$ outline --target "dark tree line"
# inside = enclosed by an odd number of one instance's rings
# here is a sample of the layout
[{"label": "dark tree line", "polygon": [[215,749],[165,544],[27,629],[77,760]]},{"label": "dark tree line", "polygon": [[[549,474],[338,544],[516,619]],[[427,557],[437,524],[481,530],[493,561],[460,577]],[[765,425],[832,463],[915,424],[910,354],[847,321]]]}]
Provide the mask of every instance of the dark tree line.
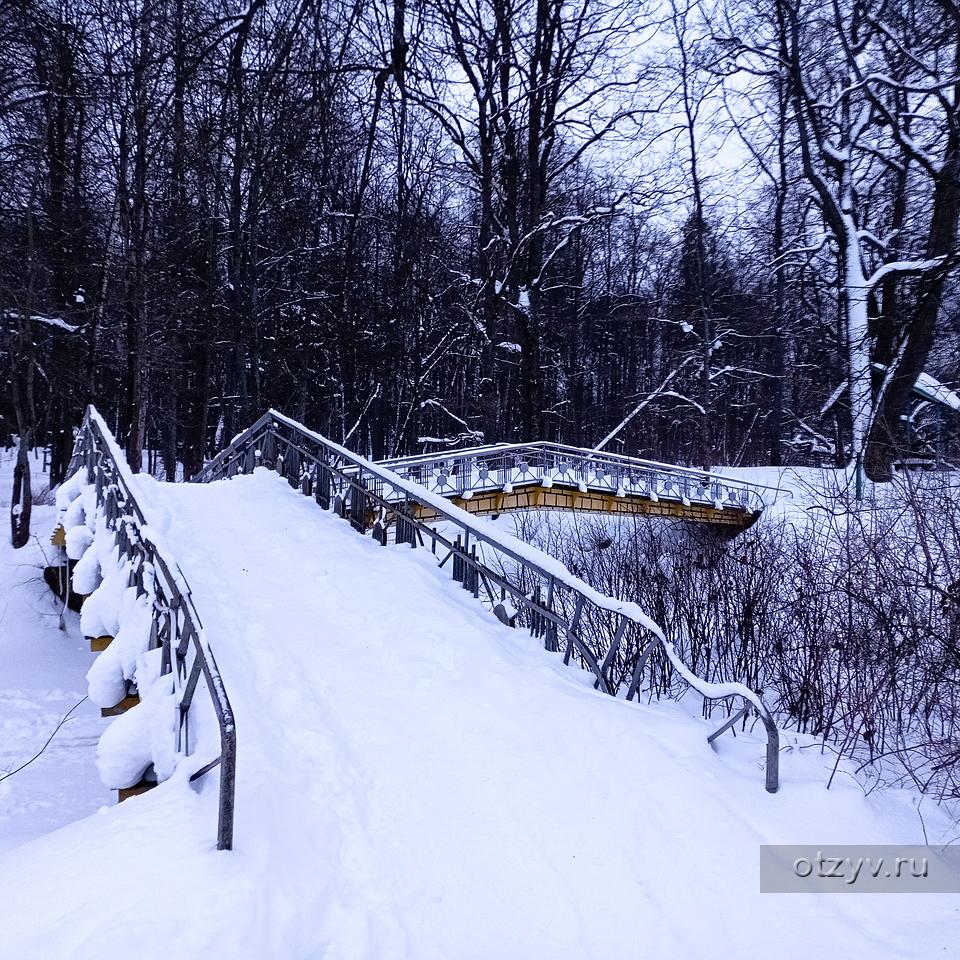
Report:
[{"label": "dark tree line", "polygon": [[[132,462],[192,474],[212,451],[271,404],[373,457],[479,441],[544,438],[699,464],[859,459],[880,479],[898,456],[929,452],[935,426],[957,431],[940,407],[912,403],[911,388],[921,372],[957,385],[957,221],[960,202],[960,14],[954,0],[810,2],[628,4],[583,0],[0,0],[0,310],[5,391],[0,408],[4,435],[19,434],[21,451],[38,442],[51,446],[51,480],[61,479],[83,405],[94,400],[117,428]],[[28,483],[15,490],[15,540],[29,522]]]}]

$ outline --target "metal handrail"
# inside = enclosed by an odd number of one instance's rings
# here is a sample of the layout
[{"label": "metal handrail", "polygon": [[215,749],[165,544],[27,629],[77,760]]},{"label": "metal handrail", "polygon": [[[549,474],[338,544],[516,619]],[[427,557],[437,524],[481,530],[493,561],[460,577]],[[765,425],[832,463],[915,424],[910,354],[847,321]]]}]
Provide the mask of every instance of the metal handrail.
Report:
[{"label": "metal handrail", "polygon": [[636,467],[676,473],[696,478],[706,477],[734,486],[767,491],[778,495],[784,492],[778,487],[730,476],[710,470],[619,454],[603,450],[599,451],[552,441],[533,441],[518,443],[501,443],[416,454],[384,459],[377,462],[392,469],[404,466],[439,461],[530,451],[550,451],[568,454],[574,458],[600,463],[605,462],[626,467]]},{"label": "metal handrail", "polygon": [[504,444],[409,456],[378,462],[395,472],[419,482],[435,484],[447,496],[470,490],[477,492],[497,489],[509,484],[514,487],[539,483],[546,477],[553,484],[605,492],[646,496],[712,505],[719,509],[730,509],[757,514],[764,509],[769,494],[779,494],[776,488],[707,471],[599,451],[588,450],[553,442],[539,441],[530,443]]},{"label": "metal handrail", "polygon": [[697,477],[708,476],[729,484],[780,493],[779,488],[717,473],[713,471],[606,451],[580,447],[555,441],[530,441],[513,443],[501,443],[444,450],[387,458],[375,461],[392,469],[401,466],[428,462],[494,454],[541,450],[564,452],[573,456],[597,462],[606,461],[613,463],[675,472]]},{"label": "metal handrail", "polygon": [[161,648],[162,675],[173,673],[177,712],[177,752],[187,757],[190,753],[190,711],[202,676],[215,713],[220,734],[220,754],[190,775],[193,782],[218,765],[220,771],[217,849],[230,850],[233,843],[236,765],[236,731],[233,711],[213,654],[207,642],[185,578],[176,563],[151,536],[148,517],[134,493],[135,481],[125,458],[104,420],[91,404],[77,435],[69,473],[85,468],[87,482],[95,486],[98,507],[102,507],[107,524],[114,531],[117,547],[130,564],[130,583],[140,595],[150,596],[152,617],[151,649]]},{"label": "metal handrail", "polygon": [[[779,782],[779,735],[772,715],[760,696],[740,683],[711,683],[692,674],[662,631],[636,604],[620,601],[597,592],[552,557],[460,509],[449,500],[379,464],[367,460],[272,409],[228,445],[193,478],[195,482],[208,482],[267,467],[275,470],[294,487],[347,520],[360,532],[370,531],[383,546],[389,542],[430,547],[442,567],[450,560],[453,578],[480,600],[482,587],[496,616],[511,626],[524,626],[550,650],[564,650],[565,664],[574,659],[595,675],[595,688],[614,696],[625,686],[628,701],[639,695],[645,669],[654,670],[654,654],[662,651],[660,689],[668,689],[664,675],[677,675],[708,702],[743,700],[737,719],[755,711],[766,731],[766,790],[776,792]],[[440,520],[435,527],[417,518],[418,509],[425,507]],[[729,721],[709,738],[710,743],[730,725]]]}]

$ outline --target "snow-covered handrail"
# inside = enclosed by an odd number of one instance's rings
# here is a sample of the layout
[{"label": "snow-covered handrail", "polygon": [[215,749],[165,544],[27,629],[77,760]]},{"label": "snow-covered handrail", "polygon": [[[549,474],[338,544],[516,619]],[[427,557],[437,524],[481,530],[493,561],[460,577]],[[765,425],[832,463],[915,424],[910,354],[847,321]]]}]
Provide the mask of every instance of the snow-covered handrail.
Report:
[{"label": "snow-covered handrail", "polygon": [[[565,663],[574,657],[596,676],[595,687],[612,695],[627,685],[627,700],[638,694],[644,671],[657,649],[666,657],[661,669],[673,672],[708,702],[738,698],[746,705],[737,717],[752,709],[758,714],[767,734],[766,789],[774,793],[778,788],[779,737],[775,722],[760,696],[743,684],[709,682],[691,672],[659,626],[636,604],[605,596],[568,570],[564,564],[533,546],[454,505],[448,499],[378,463],[372,462],[272,409],[239,435],[192,479],[196,482],[207,482],[268,466],[287,478],[291,485],[351,522],[359,532],[371,532],[384,545],[388,542],[422,545],[448,551],[440,558],[441,566],[452,559],[452,576],[479,599],[482,585],[497,617],[511,625],[524,625],[551,650],[559,650],[563,641]],[[419,519],[416,508],[428,507],[440,520],[436,527]],[[708,738],[712,740],[728,726],[730,721]],[[498,563],[496,570],[490,563],[491,554]]]},{"label": "snow-covered handrail", "polygon": [[763,491],[780,496],[784,491],[772,486],[728,476],[724,474],[676,464],[586,448],[550,441],[533,441],[524,443],[502,443],[417,454],[385,459],[377,462],[395,471],[400,467],[425,463],[437,460],[455,460],[470,457],[533,451],[545,451],[569,454],[573,458],[587,460],[594,463],[605,463],[672,473],[698,479],[705,478],[751,491]]},{"label": "snow-covered handrail", "polygon": [[177,751],[186,757],[190,752],[189,714],[202,675],[219,727],[220,753],[191,774],[192,782],[219,765],[220,771],[217,849],[231,849],[233,840],[236,749],[235,719],[224,684],[182,571],[166,549],[146,507],[136,498],[137,485],[124,455],[103,418],[91,404],[76,438],[69,472],[85,469],[87,482],[95,486],[98,507],[102,507],[107,523],[114,531],[118,548],[132,564],[133,582],[139,593],[152,596],[151,646],[162,647],[162,674],[176,672],[174,685],[177,710]]},{"label": "snow-covered handrail", "polygon": [[688,507],[692,504],[713,508],[712,521],[749,525],[780,491],[764,485],[703,470],[545,441],[504,444],[414,455],[382,461],[380,465],[448,497],[503,490],[526,485],[542,485],[575,488],[584,493],[588,492],[676,502]]}]

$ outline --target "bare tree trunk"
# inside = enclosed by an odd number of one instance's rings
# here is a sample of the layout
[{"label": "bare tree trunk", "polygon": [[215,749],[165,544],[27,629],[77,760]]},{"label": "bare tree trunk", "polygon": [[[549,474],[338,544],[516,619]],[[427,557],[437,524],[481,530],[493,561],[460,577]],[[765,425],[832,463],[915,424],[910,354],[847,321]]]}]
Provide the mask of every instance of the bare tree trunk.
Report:
[{"label": "bare tree trunk", "polygon": [[920,282],[916,305],[901,345],[901,359],[879,403],[876,417],[870,433],[866,463],[867,474],[874,480],[881,482],[891,480],[894,459],[902,444],[899,416],[907,407],[914,385],[921,374],[933,344],[951,258],[955,253],[960,215],[960,123],[956,123],[949,135],[945,160],[936,184],[931,222],[926,251],[927,259],[944,258],[944,268],[936,273],[925,275]]},{"label": "bare tree trunk", "polygon": [[21,548],[29,542],[32,507],[32,492],[29,456],[34,440],[35,422],[34,385],[36,362],[32,322],[33,297],[36,271],[35,230],[31,196],[30,207],[26,214],[27,238],[27,282],[13,349],[12,396],[19,437],[18,454],[14,469],[11,502],[11,542],[14,548]]}]

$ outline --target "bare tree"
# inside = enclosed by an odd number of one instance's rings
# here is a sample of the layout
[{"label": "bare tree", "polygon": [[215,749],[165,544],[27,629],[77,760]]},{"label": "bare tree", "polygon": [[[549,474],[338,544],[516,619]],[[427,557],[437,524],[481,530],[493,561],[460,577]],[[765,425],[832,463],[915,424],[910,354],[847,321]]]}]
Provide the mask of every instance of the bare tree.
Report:
[{"label": "bare tree", "polygon": [[[934,294],[927,302],[936,312],[949,257],[942,242],[956,232],[956,205],[947,189],[947,203],[934,216],[933,203],[950,176],[937,187],[938,165],[928,159],[935,153],[955,154],[949,131],[955,128],[955,107],[949,91],[956,85],[955,69],[936,70],[916,57],[905,57],[888,22],[890,4],[834,0],[827,7],[788,0],[776,0],[769,19],[741,25],[755,30],[755,38],[740,42],[737,49],[747,66],[756,60],[777,63],[786,74],[790,111],[803,172],[837,252],[837,280],[842,297],[851,423],[851,456],[861,490],[867,440],[874,437],[878,398],[872,387],[875,354],[871,320],[881,288],[894,291],[915,280]],[[930,52],[933,59],[956,64],[955,37],[940,30]],[[932,337],[932,321],[900,344],[914,343],[912,366],[927,355],[919,346]],[[899,349],[889,359],[879,397],[883,396],[905,353]],[[924,131],[915,133],[916,115],[939,110],[945,126],[922,124]],[[922,233],[921,221],[929,218],[936,240],[919,245],[915,238]],[[905,187],[904,174],[916,170],[921,175]],[[901,62],[901,69],[890,71],[892,59]],[[901,379],[913,386],[908,370]],[[912,64],[905,73],[902,61]],[[909,202],[909,211],[897,208]]]}]

